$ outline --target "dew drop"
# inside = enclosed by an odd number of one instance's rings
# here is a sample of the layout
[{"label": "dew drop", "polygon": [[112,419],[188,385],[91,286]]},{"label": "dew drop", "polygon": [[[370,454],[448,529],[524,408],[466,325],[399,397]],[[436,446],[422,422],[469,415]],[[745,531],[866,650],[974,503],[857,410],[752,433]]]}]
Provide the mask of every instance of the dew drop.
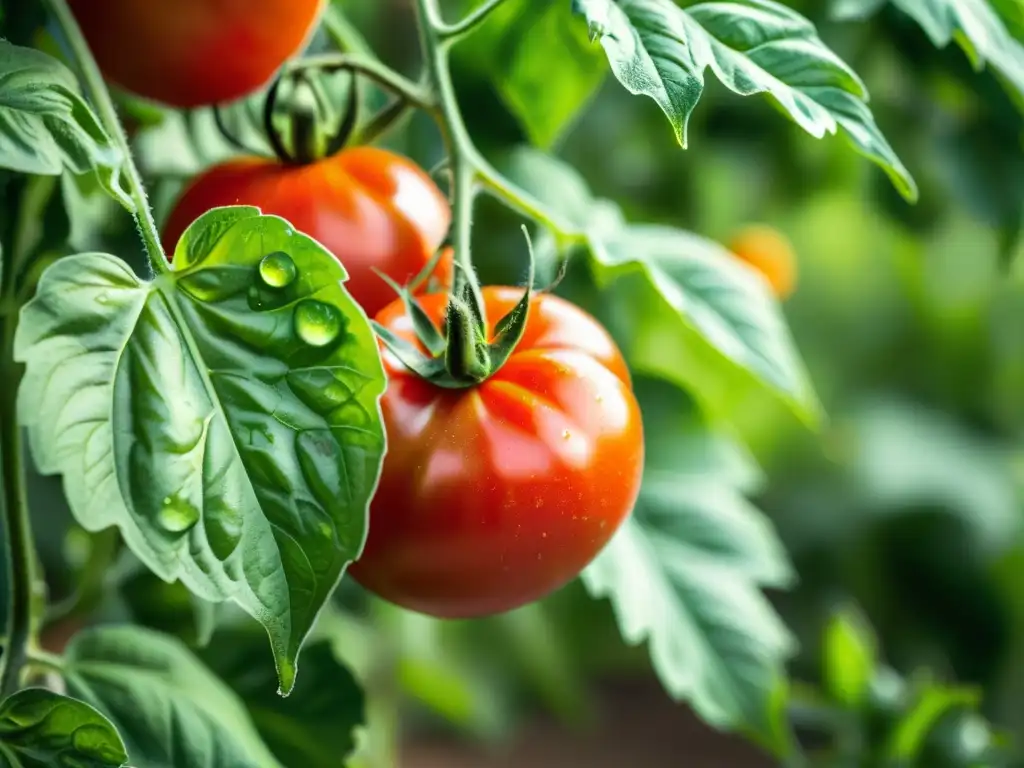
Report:
[{"label": "dew drop", "polygon": [[161,508],[158,513],[157,520],[160,526],[165,530],[172,533],[182,533],[187,531],[198,523],[200,514],[198,509],[184,500],[172,497],[166,497]]},{"label": "dew drop", "polygon": [[260,290],[255,285],[248,290],[247,298],[250,309],[257,311],[263,310],[264,304],[264,300]]},{"label": "dew drop", "polygon": [[261,279],[267,286],[277,289],[286,287],[296,280],[298,273],[298,269],[294,261],[287,253],[277,251],[264,256],[260,262],[258,268]]},{"label": "dew drop", "polygon": [[295,330],[300,339],[308,345],[316,347],[323,347],[333,342],[338,336],[342,328],[342,317],[340,313],[335,307],[319,301],[307,299],[299,303],[295,309],[294,320]]}]

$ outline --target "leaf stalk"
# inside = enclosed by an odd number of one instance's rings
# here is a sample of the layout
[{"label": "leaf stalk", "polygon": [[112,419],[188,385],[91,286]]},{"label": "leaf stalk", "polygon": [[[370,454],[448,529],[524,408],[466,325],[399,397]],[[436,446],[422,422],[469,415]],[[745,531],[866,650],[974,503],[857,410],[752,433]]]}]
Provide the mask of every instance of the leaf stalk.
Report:
[{"label": "leaf stalk", "polygon": [[6,620],[7,640],[0,658],[0,698],[9,695],[20,688],[20,674],[33,641],[32,635],[37,623],[34,614],[33,578],[35,571],[35,552],[28,507],[23,448],[17,417],[17,392],[22,373],[21,368],[13,359],[13,341],[16,324],[13,315],[0,320],[0,336],[3,342],[0,348],[0,516],[2,520],[7,569],[8,610]]},{"label": "leaf stalk", "polygon": [[441,40],[456,40],[468,34],[485,21],[487,17],[501,5],[506,0],[488,0],[481,5],[459,22],[451,25],[439,23],[436,28],[438,36]]},{"label": "leaf stalk", "polygon": [[159,234],[140,174],[132,158],[130,146],[97,63],[66,0],[44,0],[47,7],[59,26],[69,46],[88,94],[104,127],[117,144],[124,158],[123,168],[129,194],[135,206],[134,216],[147,254],[149,264],[154,274],[170,273],[171,269],[162,247]]}]

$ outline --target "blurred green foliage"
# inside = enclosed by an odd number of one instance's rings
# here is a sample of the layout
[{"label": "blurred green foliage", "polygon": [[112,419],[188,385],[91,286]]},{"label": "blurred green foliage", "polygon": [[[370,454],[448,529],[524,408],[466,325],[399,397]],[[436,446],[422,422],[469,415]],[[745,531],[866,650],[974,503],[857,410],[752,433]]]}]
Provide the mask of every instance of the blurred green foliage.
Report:
[{"label": "blurred green foliage", "polygon": [[[919,184],[919,204],[905,203],[879,170],[847,151],[838,140],[811,140],[762,101],[738,98],[709,78],[704,99],[689,123],[689,149],[680,150],[655,104],[633,98],[591,61],[586,36],[564,29],[560,11],[516,1],[487,24],[512,26],[515,38],[480,35],[455,55],[456,79],[470,130],[484,153],[511,168],[531,140],[577,168],[581,210],[592,215],[595,198],[613,200],[626,220],[681,227],[718,242],[751,220],[770,223],[794,241],[800,285],[784,311],[828,419],[820,436],[763,403],[734,403],[736,423],[766,475],[750,492],[774,524],[797,573],[793,589],[769,595],[801,648],[792,661],[794,722],[799,733],[828,730],[830,765],[876,765],[847,761],[851,754],[920,767],[1003,765],[1003,743],[1024,743],[1024,247],[1024,121],[993,52],[933,46],[941,31],[926,30],[903,12],[915,3],[789,2],[816,23],[823,40],[864,77],[876,120]],[[403,729],[445,729],[492,741],[505,736],[519,719],[541,708],[574,723],[588,721],[588,691],[608,675],[651,675],[646,653],[621,644],[610,605],[592,600],[577,582],[540,604],[493,620],[444,624],[382,605],[345,583],[316,630],[323,642],[306,653],[310,669],[348,663],[367,692],[368,729],[362,760],[386,750],[401,712]],[[161,115],[124,103],[142,125],[134,141],[161,221],[187,177],[229,152],[207,114]],[[26,246],[46,252],[66,229],[76,249],[105,248],[140,259],[131,219],[112,202],[89,195],[84,182],[60,181],[71,222],[50,209],[25,213],[48,223]],[[99,608],[104,618],[129,617],[200,646],[206,613],[185,592],[126,566],[107,575],[120,589]],[[75,600],[90,552],[73,552],[76,535],[53,480],[33,478],[37,533],[54,597]],[[416,68],[413,17],[395,0],[335,0],[346,17],[382,58],[406,73]],[[519,218],[485,200],[473,227],[476,262],[486,282],[518,282],[526,274]],[[416,116],[384,142],[431,169],[441,157],[440,140],[431,122]],[[244,695],[245,675],[274,675],[268,654],[245,656],[249,668],[206,652],[206,662],[235,674]],[[242,619],[220,612],[216,639],[247,650]],[[995,3],[1018,41],[1024,36],[1024,5],[1004,0]],[[529,46],[571,47],[567,66],[523,54]],[[539,198],[565,182],[532,173]],[[561,291],[582,290],[573,262]],[[252,715],[257,726],[274,721],[271,704]],[[3,196],[26,182],[4,179]],[[312,708],[306,727],[324,730]],[[970,58],[989,58],[990,67],[975,69]],[[576,104],[589,108],[585,116],[570,120]],[[312,46],[332,45],[325,29]],[[851,22],[850,12],[874,10]]]}]

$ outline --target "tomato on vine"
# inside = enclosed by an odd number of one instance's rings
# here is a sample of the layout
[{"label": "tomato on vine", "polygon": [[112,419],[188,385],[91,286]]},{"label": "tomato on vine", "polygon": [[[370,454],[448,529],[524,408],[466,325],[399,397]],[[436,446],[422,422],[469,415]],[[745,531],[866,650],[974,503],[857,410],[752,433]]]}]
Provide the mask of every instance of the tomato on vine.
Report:
[{"label": "tomato on vine", "polygon": [[[369,537],[363,555],[350,568],[351,575],[373,593],[402,606],[439,617],[471,617],[506,611],[541,598],[574,578],[605,546],[633,508],[639,490],[644,458],[641,416],[625,362],[610,336],[589,314],[564,300],[547,294],[536,295],[524,310],[520,290],[507,287],[484,287],[481,294],[487,316],[501,316],[491,348],[502,346],[497,338],[520,309],[526,312],[520,338],[502,365],[481,381],[461,386],[456,382],[433,381],[410,369],[391,350],[383,353],[389,384],[381,405],[389,443],[379,487],[371,505]],[[400,299],[377,315],[378,327],[390,350],[398,339],[428,351],[418,331],[426,319],[438,325],[447,314],[449,332],[455,320],[443,294],[430,294],[417,303],[418,321]],[[436,332],[426,334],[428,342],[439,340]]]},{"label": "tomato on vine", "polygon": [[[395,298],[387,279],[403,285],[433,262],[428,284],[446,288],[451,282],[453,265],[451,248],[437,254],[451,223],[449,202],[427,173],[405,156],[370,146],[345,147],[358,120],[358,92],[355,78],[351,82],[347,107],[336,126],[326,115],[303,71],[282,74],[268,91],[264,111],[264,131],[274,156],[256,156],[252,151],[209,168],[190,182],[172,209],[162,233],[166,252],[170,253],[190,223],[212,208],[234,205],[250,205],[286,219],[299,230],[319,241],[342,263],[348,273],[347,290],[371,317]],[[290,130],[282,133],[274,119],[280,100],[286,104]],[[238,146],[246,147],[217,120],[227,139]],[[289,98],[279,98],[284,90]]]},{"label": "tomato on vine", "polygon": [[151,0],[70,0],[70,5],[103,74],[111,82],[135,94],[176,107],[188,108],[235,100],[253,92],[270,80],[285,60],[297,52],[310,35],[323,4],[322,0],[175,0],[171,2]]},{"label": "tomato on vine", "polygon": [[[336,256],[350,274],[345,287],[371,317],[394,298],[394,293],[376,269],[402,284],[420,272],[436,253],[446,234],[452,216],[446,198],[425,172],[408,159],[385,150],[369,147],[355,147],[304,166],[273,159],[250,157],[230,160],[211,168],[192,181],[174,207],[165,226],[163,238],[169,254],[189,223],[211,208],[229,205],[254,205],[266,213],[285,217],[298,229],[317,240]],[[450,283],[452,266],[450,251],[444,252],[432,275],[442,286]]]}]

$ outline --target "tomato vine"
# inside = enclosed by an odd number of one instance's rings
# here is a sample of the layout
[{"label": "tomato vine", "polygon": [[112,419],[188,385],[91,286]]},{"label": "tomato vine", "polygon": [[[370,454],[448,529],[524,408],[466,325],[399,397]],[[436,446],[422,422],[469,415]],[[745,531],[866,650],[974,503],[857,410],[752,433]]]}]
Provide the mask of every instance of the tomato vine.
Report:
[{"label": "tomato vine", "polygon": [[13,317],[0,315],[0,377],[6,384],[0,388],[0,512],[3,518],[9,600],[7,621],[8,633],[0,660],[0,695],[7,696],[19,688],[19,675],[29,647],[34,640],[32,632],[35,621],[33,582],[35,550],[29,517],[21,432],[17,427],[17,385],[22,377],[19,367],[12,359],[14,328]]},{"label": "tomato vine", "polygon": [[94,57],[87,44],[66,0],[45,0],[46,6],[50,9],[70,48],[88,93],[95,104],[101,120],[108,133],[115,141],[123,156],[123,168],[129,193],[134,205],[133,211],[148,259],[149,265],[154,274],[167,274],[169,267],[160,240],[159,233],[142,179],[134,163],[126,135],[118,117],[108,89]]}]

